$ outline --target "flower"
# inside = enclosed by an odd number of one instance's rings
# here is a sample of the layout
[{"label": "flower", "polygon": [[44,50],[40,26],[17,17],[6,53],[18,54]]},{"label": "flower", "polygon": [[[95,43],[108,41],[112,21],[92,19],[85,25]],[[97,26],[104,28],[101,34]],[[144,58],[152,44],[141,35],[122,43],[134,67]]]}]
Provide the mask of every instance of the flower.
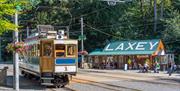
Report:
[{"label": "flower", "polygon": [[9,43],[6,48],[8,52],[13,52],[22,53],[25,49],[24,42],[18,42],[14,43]]},{"label": "flower", "polygon": [[85,51],[80,51],[79,54],[82,55],[88,55],[88,52],[84,50]]}]

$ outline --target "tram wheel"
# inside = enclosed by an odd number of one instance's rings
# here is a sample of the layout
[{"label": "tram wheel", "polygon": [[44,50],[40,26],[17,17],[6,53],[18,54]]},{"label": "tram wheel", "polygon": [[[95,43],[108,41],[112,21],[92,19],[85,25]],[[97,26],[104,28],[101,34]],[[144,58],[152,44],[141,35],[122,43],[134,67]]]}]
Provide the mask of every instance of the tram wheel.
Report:
[{"label": "tram wheel", "polygon": [[64,88],[65,86],[66,85],[62,85],[61,88]]},{"label": "tram wheel", "polygon": [[28,75],[29,74],[25,73],[22,75],[26,78]]},{"label": "tram wheel", "polygon": [[60,88],[60,86],[55,86],[56,88]]},{"label": "tram wheel", "polygon": [[27,77],[28,79],[32,79],[33,77],[33,75],[32,74],[28,74]]}]

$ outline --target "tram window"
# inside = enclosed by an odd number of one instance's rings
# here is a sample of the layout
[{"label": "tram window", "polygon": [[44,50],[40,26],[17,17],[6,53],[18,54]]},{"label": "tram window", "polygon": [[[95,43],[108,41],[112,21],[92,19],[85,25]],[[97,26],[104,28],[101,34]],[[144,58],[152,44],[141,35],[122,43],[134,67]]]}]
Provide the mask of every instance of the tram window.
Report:
[{"label": "tram window", "polygon": [[56,44],[55,47],[56,47],[56,51],[54,52],[56,52],[56,56],[59,57],[65,57],[65,45],[60,44]]},{"label": "tram window", "polygon": [[28,54],[30,56],[32,56],[32,45],[29,45]]},{"label": "tram window", "polygon": [[75,56],[75,51],[76,47],[75,49],[76,46],[74,45],[67,45],[67,56]]},{"label": "tram window", "polygon": [[40,50],[39,46],[41,45],[37,44],[37,50],[36,50],[37,52],[37,56],[40,56]]},{"label": "tram window", "polygon": [[32,56],[36,56],[35,52],[36,48],[35,44],[33,45],[32,46],[32,51],[31,49],[32,55]]},{"label": "tram window", "polygon": [[46,56],[52,56],[52,48],[51,43],[46,43],[48,44],[44,44],[44,51],[43,55]]}]

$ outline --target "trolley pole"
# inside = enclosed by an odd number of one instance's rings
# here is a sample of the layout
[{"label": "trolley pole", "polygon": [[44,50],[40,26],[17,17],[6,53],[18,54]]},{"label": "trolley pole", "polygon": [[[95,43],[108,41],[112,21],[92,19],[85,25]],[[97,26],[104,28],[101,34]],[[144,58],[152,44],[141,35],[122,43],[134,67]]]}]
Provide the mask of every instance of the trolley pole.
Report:
[{"label": "trolley pole", "polygon": [[[83,17],[81,17],[81,51],[84,51],[84,44],[83,41],[84,43],[83,39],[84,41],[83,28]],[[81,68],[84,68],[84,64],[83,66],[84,60],[84,55],[81,55]]]},{"label": "trolley pole", "polygon": [[67,33],[67,37],[69,40],[69,26],[66,26]]},{"label": "trolley pole", "polygon": [[[19,91],[19,56],[17,52],[15,52],[13,53],[13,57],[14,61],[13,59],[14,73],[14,89],[17,91]],[[18,28],[14,29],[16,30],[14,33],[14,43],[18,42],[18,30],[17,32]],[[15,25],[18,26],[18,12],[16,9],[15,16]]]},{"label": "trolley pole", "polygon": [[26,29],[27,36],[26,36],[28,39],[29,35],[29,26],[27,26]]}]

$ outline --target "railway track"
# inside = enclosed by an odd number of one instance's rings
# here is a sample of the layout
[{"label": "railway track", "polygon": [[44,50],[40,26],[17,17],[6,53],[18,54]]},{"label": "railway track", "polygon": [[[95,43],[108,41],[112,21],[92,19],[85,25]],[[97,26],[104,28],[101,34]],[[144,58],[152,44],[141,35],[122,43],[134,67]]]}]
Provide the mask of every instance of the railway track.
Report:
[{"label": "railway track", "polygon": [[[147,80],[140,80],[129,78],[120,77],[114,76],[105,75],[97,74],[90,74],[92,73],[88,74],[88,75],[102,77],[103,76],[104,77],[118,79],[123,79],[128,81],[137,82],[142,82],[154,84],[158,84],[169,85],[167,86],[171,85],[175,85],[179,86],[179,84],[173,83],[170,84],[165,82],[149,81]],[[81,74],[87,74],[87,72],[83,73],[85,72],[81,72]]]},{"label": "railway track", "polygon": [[[63,90],[68,91],[79,91],[75,89],[68,86],[67,86],[63,88],[56,88],[52,86],[46,87],[47,86],[42,86],[38,84],[36,84],[42,87],[43,88],[47,89],[47,91],[59,91]],[[25,79],[29,81],[31,83],[38,83],[38,81],[36,80],[31,80],[27,78],[23,77],[20,79]],[[8,69],[8,71],[13,73],[13,69]],[[0,88],[0,90],[1,90],[1,89]],[[45,91],[46,91],[46,90],[45,89]]]},{"label": "railway track", "polygon": [[103,88],[108,90],[115,91],[124,91],[121,89],[124,89],[128,91],[142,91],[137,89],[125,87],[116,85],[114,85],[106,83],[100,82],[89,80],[81,79],[77,78],[73,78],[72,81],[73,82],[84,84],[86,84],[94,86]]},{"label": "railway track", "polygon": [[[60,89],[63,89],[61,90],[70,91],[79,91],[74,89],[74,88],[69,87],[65,87]],[[51,89],[48,89],[48,91],[62,91],[59,89],[53,88],[49,88]]]},{"label": "railway track", "polygon": [[[81,84],[79,85],[81,86],[86,85],[83,88],[85,88],[86,90],[86,86],[88,86],[95,88],[95,90],[87,89],[88,90],[87,91],[91,90],[92,91],[96,91],[96,88],[104,89],[110,91],[125,91],[123,90],[130,91],[141,91],[141,90],[126,86],[122,86],[119,84],[113,84],[102,82],[101,82],[94,80],[88,79],[76,78],[73,77],[71,82],[75,84],[77,84],[75,85],[67,85],[66,87],[62,88],[51,88],[41,87],[46,91],[62,91],[60,90],[65,91],[85,91],[83,90],[82,89],[82,88],[78,88],[77,83]],[[143,80],[138,80],[121,77],[108,75],[99,74],[95,74],[90,72],[81,72],[79,73],[87,76],[98,77],[104,77],[106,79],[107,77],[107,79],[111,78],[116,80],[117,79],[122,79],[127,81],[138,82],[142,82],[156,84],[170,85],[174,85],[172,84],[171,84],[160,82],[155,82]],[[34,80],[30,80],[30,83],[36,83],[38,82]],[[7,71],[13,72],[12,69],[10,69]],[[103,91],[102,89],[101,91]]]}]

